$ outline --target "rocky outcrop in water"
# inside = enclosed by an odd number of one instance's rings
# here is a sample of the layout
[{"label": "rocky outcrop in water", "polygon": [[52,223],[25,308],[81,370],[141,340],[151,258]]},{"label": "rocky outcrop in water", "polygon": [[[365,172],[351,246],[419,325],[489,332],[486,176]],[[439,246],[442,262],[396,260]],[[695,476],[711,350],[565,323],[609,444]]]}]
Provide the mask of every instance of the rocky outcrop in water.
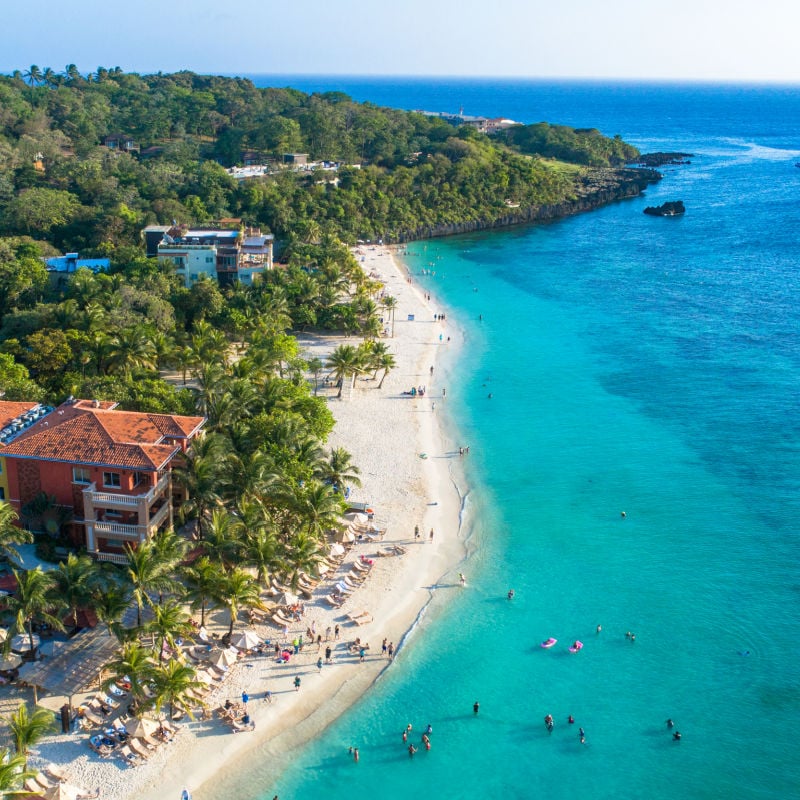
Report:
[{"label": "rocky outcrop in water", "polygon": [[647,154],[640,154],[636,162],[637,165],[642,167],[655,168],[666,165],[676,165],[691,164],[690,158],[694,157],[693,154],[674,152],[656,152]]},{"label": "rocky outcrop in water", "polygon": [[648,215],[665,217],[678,216],[684,214],[686,209],[682,201],[678,200],[679,201],[670,201],[656,207],[648,207],[644,209],[644,213]]}]

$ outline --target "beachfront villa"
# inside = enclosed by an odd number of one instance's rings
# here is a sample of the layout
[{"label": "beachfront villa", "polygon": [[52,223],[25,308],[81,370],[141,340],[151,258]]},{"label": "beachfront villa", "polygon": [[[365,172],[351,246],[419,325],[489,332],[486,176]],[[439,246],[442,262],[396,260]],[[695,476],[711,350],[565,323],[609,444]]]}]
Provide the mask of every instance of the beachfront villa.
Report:
[{"label": "beachfront villa", "polygon": [[206,418],[118,410],[115,402],[70,399],[57,408],[40,404],[0,401],[0,487],[7,502],[23,517],[23,509],[37,497],[52,497],[69,520],[63,527],[75,546],[84,546],[97,560],[123,563],[125,545],[144,542],[173,525],[174,509],[186,498],[172,483],[172,469],[202,429]]},{"label": "beachfront villa", "polygon": [[184,226],[158,226],[152,225],[143,230],[148,257],[157,257],[160,262],[171,265],[188,289],[203,276],[215,280],[222,286],[238,282],[247,286],[252,285],[254,277],[273,267],[273,235],[261,233],[260,229],[188,228]]}]

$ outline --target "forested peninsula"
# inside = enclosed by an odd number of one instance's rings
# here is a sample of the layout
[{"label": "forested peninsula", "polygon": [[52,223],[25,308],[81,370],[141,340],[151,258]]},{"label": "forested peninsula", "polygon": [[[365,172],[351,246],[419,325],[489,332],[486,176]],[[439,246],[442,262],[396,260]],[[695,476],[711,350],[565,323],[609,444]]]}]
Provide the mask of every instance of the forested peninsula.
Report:
[{"label": "forested peninsula", "polygon": [[[545,123],[514,126],[490,136],[434,116],[357,103],[338,91],[308,95],[290,88],[257,88],[250,80],[181,73],[142,75],[102,68],[85,77],[70,65],[64,73],[35,67],[0,78],[0,387],[6,398],[62,400],[67,395],[113,399],[132,409],[184,413],[200,411],[216,422],[215,395],[226,383],[207,388],[209,358],[226,353],[224,341],[241,343],[300,393],[298,377],[306,368],[286,331],[315,328],[375,337],[382,329],[376,287],[363,275],[348,248],[361,240],[399,241],[566,215],[634,194],[659,175],[652,170],[624,168],[640,154],[619,138]],[[218,225],[222,219],[233,225],[256,227],[275,236],[279,265],[252,286],[221,286],[206,280],[185,287],[164,263],[145,257],[141,230],[148,225]],[[96,274],[82,268],[59,286],[49,279],[41,258],[66,252],[110,259],[110,270]],[[166,385],[159,376],[168,366],[194,375],[201,387],[200,395]],[[323,437],[330,424],[327,411],[308,397],[305,412],[323,415],[314,426]],[[383,354],[377,346],[370,367],[377,370]]]}]

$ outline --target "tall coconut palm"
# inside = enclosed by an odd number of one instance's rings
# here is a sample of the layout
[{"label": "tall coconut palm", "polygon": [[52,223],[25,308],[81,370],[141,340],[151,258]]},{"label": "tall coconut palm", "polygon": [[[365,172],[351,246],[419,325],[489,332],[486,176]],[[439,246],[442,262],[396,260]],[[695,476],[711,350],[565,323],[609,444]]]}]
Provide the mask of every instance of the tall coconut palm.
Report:
[{"label": "tall coconut palm", "polygon": [[37,85],[42,82],[42,71],[37,65],[33,64],[30,68],[23,73],[24,78],[28,82],[30,86]]},{"label": "tall coconut palm", "polygon": [[321,539],[324,533],[335,525],[340,519],[344,506],[341,496],[329,485],[316,480],[308,482],[293,495],[292,511],[300,518],[302,528],[317,540]]},{"label": "tall coconut palm", "polygon": [[157,550],[152,542],[145,542],[134,548],[126,543],[125,548],[126,562],[123,566],[123,574],[131,590],[132,595],[137,607],[137,628],[142,626],[142,611],[145,605],[154,605],[149,594],[166,592],[173,588],[174,582],[172,575],[173,564],[171,560],[163,557]]},{"label": "tall coconut palm", "polygon": [[60,562],[56,570],[51,571],[54,583],[52,591],[57,594],[70,613],[72,620],[73,627],[78,628],[77,613],[79,608],[93,605],[94,593],[101,580],[101,574],[95,562],[87,555],[78,556],[71,553],[65,562]]},{"label": "tall coconut palm", "polygon": [[206,556],[202,556],[191,565],[184,568],[182,572],[186,585],[186,599],[190,602],[190,607],[193,611],[200,610],[201,614],[201,626],[205,626],[205,614],[219,594],[221,580],[224,576],[219,566]]},{"label": "tall coconut palm", "polygon": [[175,651],[176,646],[175,641],[177,637],[188,636],[192,631],[189,616],[176,600],[168,600],[154,608],[154,617],[146,626],[146,630],[153,634],[158,644],[157,650],[159,663],[163,660],[167,646]]},{"label": "tall coconut palm", "polygon": [[248,534],[245,539],[242,546],[242,558],[244,565],[256,568],[257,578],[262,587],[266,587],[270,577],[279,567],[282,563],[283,548],[275,531],[264,528]]},{"label": "tall coconut palm", "polygon": [[319,476],[323,480],[331,484],[340,494],[344,494],[346,485],[361,486],[360,471],[358,467],[352,463],[352,455],[343,448],[339,447],[332,449],[328,460]]},{"label": "tall coconut palm", "polygon": [[6,798],[24,794],[21,786],[26,780],[35,776],[36,772],[28,770],[26,766],[27,757],[17,754],[11,754],[7,748],[0,748],[0,797]]},{"label": "tall coconut palm", "polygon": [[16,547],[18,544],[30,543],[34,540],[32,533],[14,524],[18,517],[17,513],[11,505],[4,501],[0,501],[0,557],[9,558],[19,561],[20,555]]},{"label": "tall coconut palm", "polygon": [[240,610],[245,607],[260,607],[260,589],[254,578],[247,572],[240,568],[235,568],[225,575],[221,581],[217,600],[228,609],[230,616],[230,622],[228,632],[228,640],[232,635],[234,626]]},{"label": "tall coconut palm", "polygon": [[37,706],[32,713],[29,712],[27,704],[23,702],[14,713],[5,719],[9,728],[16,752],[24,759],[23,763],[24,769],[27,769],[27,757],[30,747],[34,745],[55,728],[55,718],[53,712]]},{"label": "tall coconut palm", "polygon": [[152,341],[146,332],[140,327],[130,327],[122,330],[111,338],[110,342],[109,365],[112,371],[118,372],[127,378],[134,370],[141,369],[152,371],[157,370],[157,353]]},{"label": "tall coconut palm", "polygon": [[93,601],[93,607],[98,619],[106,625],[109,636],[114,635],[121,640],[124,635],[124,630],[121,625],[121,620],[130,605],[131,597],[131,592],[129,587],[115,583],[109,582],[100,590],[95,590]]},{"label": "tall coconut palm", "polygon": [[397,299],[387,294],[381,301],[382,306],[389,312],[391,323],[391,337],[394,337],[395,316],[398,305]]},{"label": "tall coconut palm", "polygon": [[296,589],[302,572],[312,574],[325,555],[323,547],[317,537],[307,532],[300,532],[292,536],[286,548],[284,559],[284,564],[288,574],[288,578],[291,586]]},{"label": "tall coconut palm", "polygon": [[173,481],[185,490],[187,498],[182,504],[180,511],[182,519],[194,519],[201,520],[208,516],[211,509],[222,504],[220,486],[225,476],[229,457],[229,442],[219,434],[209,433],[200,439],[194,441],[191,449],[185,458],[185,464],[173,470]]},{"label": "tall coconut palm", "polygon": [[361,353],[358,348],[352,345],[340,345],[333,350],[326,360],[327,367],[331,369],[333,375],[339,384],[339,389],[337,397],[341,398],[344,381],[349,378],[353,378],[362,371],[363,358]]},{"label": "tall coconut palm", "polygon": [[209,518],[202,521],[203,531],[203,548],[211,560],[229,567],[238,561],[241,540],[244,535],[244,530],[241,520],[225,508],[215,508]]},{"label": "tall coconut palm", "polygon": [[379,368],[384,370],[383,374],[377,388],[381,388],[385,379],[391,370],[396,367],[396,361],[393,355],[388,352],[380,357]]},{"label": "tall coconut palm", "polygon": [[194,694],[204,688],[203,684],[197,680],[195,670],[192,666],[183,664],[175,659],[159,666],[153,673],[152,684],[154,693],[153,704],[159,714],[166,705],[168,709],[169,718],[173,718],[176,708],[185,712],[193,719],[192,707],[197,705],[198,701]]},{"label": "tall coconut palm", "polygon": [[33,570],[25,571],[12,570],[17,583],[17,591],[5,599],[6,608],[14,621],[12,627],[14,633],[28,633],[31,653],[34,651],[33,622],[37,619],[47,623],[57,630],[64,631],[64,626],[57,613],[64,608],[62,601],[52,593],[54,581],[51,573],[43,571],[40,565]]},{"label": "tall coconut palm", "polygon": [[149,650],[141,645],[140,641],[131,641],[123,644],[117,658],[105,665],[105,671],[110,674],[103,684],[106,689],[118,681],[124,681],[130,684],[130,691],[136,708],[141,710],[145,696],[144,687],[148,685],[153,678],[155,663]]},{"label": "tall coconut palm", "polygon": [[319,380],[319,374],[324,367],[324,363],[319,357],[312,357],[306,362],[308,370],[314,375],[314,395],[317,395]]}]

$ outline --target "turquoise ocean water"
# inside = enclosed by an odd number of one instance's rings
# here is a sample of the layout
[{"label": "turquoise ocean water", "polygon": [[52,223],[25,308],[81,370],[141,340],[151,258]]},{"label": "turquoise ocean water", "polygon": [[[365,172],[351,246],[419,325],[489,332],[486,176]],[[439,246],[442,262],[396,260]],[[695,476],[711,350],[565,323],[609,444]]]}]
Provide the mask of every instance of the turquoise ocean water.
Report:
[{"label": "turquoise ocean water", "polygon": [[[466,342],[457,363],[446,363],[447,407],[461,442],[470,444],[465,534],[469,536],[468,589],[443,587],[435,604],[374,690],[280,771],[267,764],[258,768],[265,798],[437,797],[666,798],[784,798],[800,796],[800,574],[797,527],[800,508],[800,283],[798,279],[800,214],[800,92],[795,88],[353,80],[285,79],[302,89],[343,89],[358,98],[400,107],[450,110],[464,102],[465,112],[599,127],[646,150],[680,150],[695,153],[691,166],[665,168],[665,180],[641,197],[560,222],[409,245],[408,268],[462,326]],[[432,723],[432,751],[408,758],[400,732],[411,721],[416,734]],[[680,220],[645,217],[644,206],[681,198],[689,210]],[[664,724],[674,718],[683,740],[674,744]],[[347,758],[349,745],[360,746],[360,764]],[[586,644],[577,656],[566,650],[575,638]],[[560,640],[550,651],[538,646],[549,635]],[[548,712],[556,719],[550,735],[542,722]]]}]

